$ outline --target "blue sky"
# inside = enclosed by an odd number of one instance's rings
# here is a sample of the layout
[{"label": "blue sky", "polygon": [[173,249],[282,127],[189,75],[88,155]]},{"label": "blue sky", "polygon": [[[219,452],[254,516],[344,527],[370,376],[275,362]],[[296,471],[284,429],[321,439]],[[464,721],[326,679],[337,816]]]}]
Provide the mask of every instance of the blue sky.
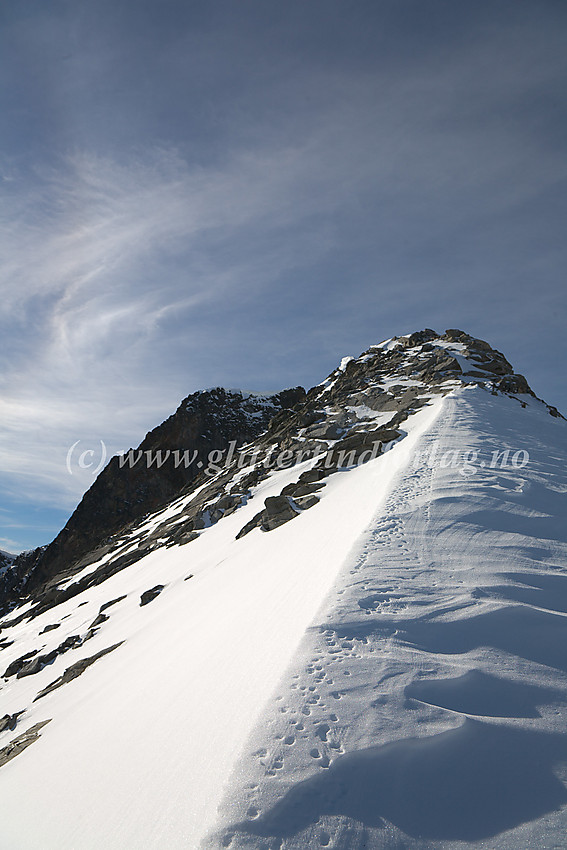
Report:
[{"label": "blue sky", "polygon": [[566,5],[556,0],[458,3],[441,0],[258,0],[253,1],[91,0],[18,1],[0,11],[0,241],[2,252],[0,267],[0,548],[15,551],[51,541],[93,479],[91,469],[65,468],[68,449],[99,451],[101,439],[111,452],[135,445],[191,391],[218,384],[264,390],[318,383],[345,354],[357,355],[375,341],[426,327],[458,327],[488,340],[525,374],[538,395],[567,412],[565,257]]}]

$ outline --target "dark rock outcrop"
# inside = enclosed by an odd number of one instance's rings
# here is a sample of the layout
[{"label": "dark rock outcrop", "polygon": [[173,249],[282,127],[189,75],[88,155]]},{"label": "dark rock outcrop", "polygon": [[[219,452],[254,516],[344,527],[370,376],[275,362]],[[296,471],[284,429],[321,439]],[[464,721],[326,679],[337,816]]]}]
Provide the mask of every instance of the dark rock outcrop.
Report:
[{"label": "dark rock outcrop", "polygon": [[218,457],[228,452],[230,445],[239,446],[252,440],[264,431],[275,414],[298,403],[305,395],[305,389],[298,387],[269,396],[256,395],[227,390],[220,387],[190,395],[181,404],[175,413],[146,435],[140,446],[124,458],[114,457],[85,494],[67,524],[51,544],[18,557],[13,564],[10,586],[0,590],[0,611],[2,600],[25,594],[35,594],[54,577],[64,577],[70,569],[82,567],[81,560],[96,548],[100,557],[102,544],[123,527],[166,504],[201,475],[211,456]]},{"label": "dark rock outcrop", "polygon": [[34,700],[34,702],[81,675],[86,669],[102,657],[118,648],[124,641],[118,643],[106,648],[91,656],[80,660],[66,669],[64,673],[57,679],[41,690]]},{"label": "dark rock outcrop", "polygon": [[293,506],[289,498],[285,496],[279,495],[280,496],[269,497],[265,499],[265,509],[262,516],[261,527],[266,531],[273,530],[296,516],[298,512]]},{"label": "dark rock outcrop", "polygon": [[161,592],[165,586],[160,584],[153,587],[142,593],[140,599],[140,606],[144,606],[155,599]]},{"label": "dark rock outcrop", "polygon": [[14,675],[18,678],[29,676],[42,671],[45,667],[53,662],[58,656],[81,646],[95,634],[98,626],[109,618],[103,614],[99,614],[88,630],[84,635],[72,635],[68,637],[56,648],[47,653],[39,654],[37,650],[32,651],[16,659],[8,666],[3,674],[4,678],[8,678]]},{"label": "dark rock outcrop", "polygon": [[19,715],[23,712],[18,712],[12,715],[7,714],[0,718],[0,733],[8,730],[13,731],[16,727]]},{"label": "dark rock outcrop", "polygon": [[5,747],[0,750],[0,767],[18,755],[31,744],[40,737],[39,732],[43,727],[51,721],[48,719],[34,725],[17,737]]},{"label": "dark rock outcrop", "polygon": [[16,659],[12,662],[8,666],[3,674],[3,678],[8,678],[12,676],[17,674],[25,665],[30,659],[37,655],[38,650],[33,650]]},{"label": "dark rock outcrop", "polygon": [[59,628],[61,624],[60,623],[56,623],[54,624],[50,624],[46,626],[45,627],[39,634],[43,634],[53,630]]}]

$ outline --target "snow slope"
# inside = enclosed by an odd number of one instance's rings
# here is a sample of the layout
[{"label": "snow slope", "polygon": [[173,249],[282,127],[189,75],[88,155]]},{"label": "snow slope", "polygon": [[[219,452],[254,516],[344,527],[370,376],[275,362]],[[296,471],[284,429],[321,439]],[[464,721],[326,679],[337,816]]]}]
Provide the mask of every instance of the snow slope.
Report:
[{"label": "snow slope", "polygon": [[[403,424],[409,434],[376,460],[330,477],[319,504],[268,534],[256,529],[236,541],[241,526],[301,470],[279,470],[257,485],[250,500],[188,545],[158,549],[95,587],[34,618],[1,628],[3,670],[26,651],[48,653],[71,635],[86,636],[102,605],[108,619],[78,648],[59,656],[34,675],[2,679],[0,716],[26,710],[17,725],[23,731],[47,720],[36,741],[0,768],[0,848],[8,850],[176,850],[180,848],[414,848],[478,846],[487,848],[564,847],[567,794],[567,530],[567,424],[527,397],[523,409],[517,400],[468,386],[436,398]],[[37,695],[76,661],[120,644],[76,679],[38,699]],[[529,451],[526,465],[489,468],[493,450]],[[140,594],[159,583],[165,588],[150,604],[140,607]],[[462,463],[464,449],[477,450],[477,462]],[[15,737],[7,728],[0,733],[0,749]]]},{"label": "snow slope", "polygon": [[[519,412],[516,400],[492,397],[477,388],[457,391],[444,400],[442,412],[419,439],[421,455],[397,473],[392,489],[355,545],[254,732],[232,776],[216,833],[205,846],[240,848],[460,848],[464,845],[488,848],[564,848],[567,831],[567,535],[567,446],[565,421],[542,416],[535,405]],[[522,469],[491,467],[493,449],[528,450],[530,461]],[[474,474],[448,465],[467,448],[479,452]]]},{"label": "snow slope", "polygon": [[[31,620],[2,632],[2,637],[16,642],[1,654],[6,665],[33,645],[47,625],[60,621],[61,627],[46,634],[44,653],[56,646],[68,635],[84,634],[102,605],[127,593],[127,597],[108,609],[110,620],[81,650],[84,657],[125,640],[111,655],[70,684],[34,702],[26,726],[52,718],[39,740],[0,771],[3,836],[10,850],[93,848],[178,848],[197,845],[200,835],[213,825],[224,784],[248,734],[359,535],[364,531],[395,473],[408,458],[394,448],[379,460],[335,476],[319,506],[269,534],[256,531],[239,541],[234,536],[268,496],[298,476],[298,467],[276,473],[258,488],[247,506],[215,526],[188,547],[158,550],[100,585]],[[70,662],[67,653],[35,675],[7,682],[2,694],[3,710],[12,715],[61,674]],[[435,405],[415,415],[411,443],[438,413]],[[148,608],[139,606],[140,594],[158,581],[168,586]],[[23,817],[31,799],[35,812],[33,821]]]}]

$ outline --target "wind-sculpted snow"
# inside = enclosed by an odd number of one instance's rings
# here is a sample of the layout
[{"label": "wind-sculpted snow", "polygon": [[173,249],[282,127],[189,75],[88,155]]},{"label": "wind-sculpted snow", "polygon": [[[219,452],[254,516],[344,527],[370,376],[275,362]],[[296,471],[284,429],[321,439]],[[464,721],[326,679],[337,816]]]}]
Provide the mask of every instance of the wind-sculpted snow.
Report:
[{"label": "wind-sculpted snow", "polygon": [[[520,824],[537,819],[567,804],[567,790],[555,775],[554,768],[567,760],[567,736],[504,727],[499,729],[492,725],[467,718],[460,727],[431,736],[405,739],[356,751],[338,758],[329,769],[297,784],[248,832],[259,837],[256,846],[262,846],[261,836],[279,836],[282,846],[314,847],[317,836],[298,845],[292,838],[321,821],[341,820],[363,825],[374,833],[368,846],[392,846],[390,824],[407,837],[438,842],[452,840],[474,842],[493,837]],[[343,832],[339,845],[332,835],[338,830],[319,828],[318,846],[345,846],[344,835],[348,834],[350,848],[356,827]]]},{"label": "wind-sculpted snow", "polygon": [[567,826],[567,617],[567,531],[563,512],[567,491],[567,446],[564,424],[526,411],[527,420],[513,417],[512,401],[486,399],[479,390],[468,390],[444,401],[444,411],[419,445],[438,441],[447,451],[464,442],[471,447],[502,443],[529,447],[530,463],[520,471],[480,469],[467,482],[452,469],[406,469],[352,554],[262,718],[231,778],[220,821],[227,824],[206,841],[204,847],[277,848],[458,848],[463,842],[489,848],[562,847]]}]

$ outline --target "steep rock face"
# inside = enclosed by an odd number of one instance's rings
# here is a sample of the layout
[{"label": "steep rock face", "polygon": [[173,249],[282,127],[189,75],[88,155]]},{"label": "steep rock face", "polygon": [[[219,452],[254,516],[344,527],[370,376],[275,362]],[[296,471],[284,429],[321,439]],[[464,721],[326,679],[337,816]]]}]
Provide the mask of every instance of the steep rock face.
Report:
[{"label": "steep rock face", "polygon": [[0,549],[0,570],[10,565],[13,561],[15,556],[12,555]]},{"label": "steep rock face", "polygon": [[231,391],[219,387],[189,395],[181,404],[175,413],[146,435],[137,450],[130,450],[130,458],[125,462],[114,456],[85,495],[64,528],[49,546],[25,554],[16,559],[7,593],[12,596],[16,588],[32,593],[101,544],[126,525],[166,504],[199,475],[211,452],[225,451],[231,442],[239,446],[256,438],[267,426],[271,418],[285,407],[294,405],[304,397],[305,392],[301,386],[269,396]]},{"label": "steep rock face", "polygon": [[13,565],[17,558],[17,556],[12,555],[4,551],[0,550],[0,611],[2,606],[2,599],[6,598],[14,593],[17,583],[17,572]]}]

